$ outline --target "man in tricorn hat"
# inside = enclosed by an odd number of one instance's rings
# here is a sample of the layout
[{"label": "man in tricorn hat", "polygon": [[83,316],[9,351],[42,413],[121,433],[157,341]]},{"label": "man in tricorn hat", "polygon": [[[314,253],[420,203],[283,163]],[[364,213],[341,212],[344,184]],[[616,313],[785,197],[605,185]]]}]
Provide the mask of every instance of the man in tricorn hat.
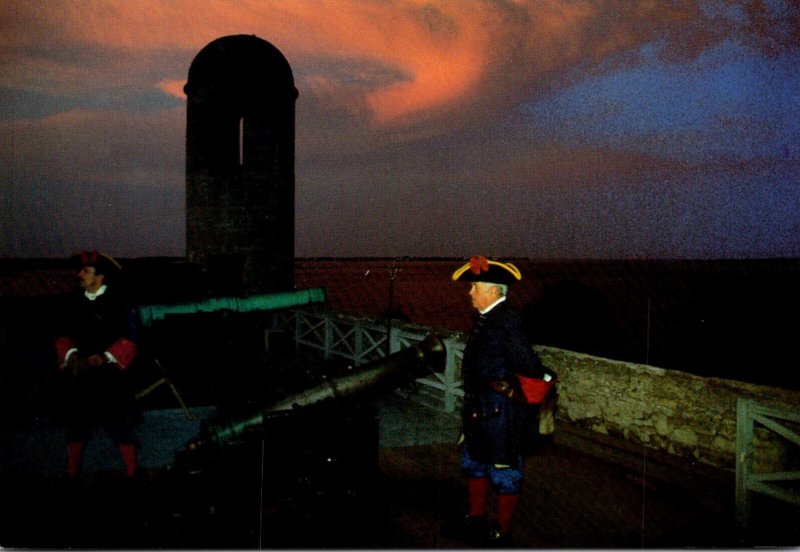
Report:
[{"label": "man in tricorn hat", "polygon": [[55,342],[58,364],[66,386],[65,421],[68,459],[67,474],[72,480],[79,476],[85,447],[94,429],[101,427],[118,446],[128,476],[134,476],[138,467],[137,456],[138,439],[133,424],[135,409],[133,396],[126,384],[124,374],[136,356],[137,348],[134,342],[133,312],[112,289],[110,282],[120,269],[120,265],[112,258],[96,251],[86,251],[72,257],[78,272],[79,288],[67,296],[61,310],[59,336]]},{"label": "man in tricorn hat", "polygon": [[[521,273],[513,264],[490,260],[484,257],[474,257],[453,273],[452,280],[469,282],[472,305],[480,313],[463,354],[462,373],[464,388],[463,411],[463,445],[461,453],[461,466],[468,479],[469,505],[466,527],[469,537],[501,546],[509,544],[512,518],[520,497],[523,475],[523,444],[528,423],[525,400],[517,375],[541,379],[545,373],[542,364],[525,335],[520,316],[505,303],[508,287],[521,279]],[[491,525],[487,519],[487,499],[491,487],[497,494],[497,521]]]}]

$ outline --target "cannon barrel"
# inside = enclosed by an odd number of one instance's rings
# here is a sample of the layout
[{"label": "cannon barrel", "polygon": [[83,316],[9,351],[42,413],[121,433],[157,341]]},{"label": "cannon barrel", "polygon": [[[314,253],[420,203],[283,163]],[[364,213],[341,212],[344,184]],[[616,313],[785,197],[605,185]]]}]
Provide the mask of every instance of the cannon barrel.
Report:
[{"label": "cannon barrel", "polygon": [[181,314],[189,314],[227,310],[238,312],[268,311],[326,302],[327,298],[325,288],[311,288],[277,293],[256,295],[247,297],[224,297],[212,298],[204,301],[175,304],[161,304],[138,306],[138,313],[142,326],[149,327],[156,321],[163,320],[166,315]]},{"label": "cannon barrel", "polygon": [[326,381],[319,385],[277,400],[269,404],[250,417],[209,421],[204,428],[204,438],[216,443],[224,443],[236,438],[250,428],[260,426],[271,413],[285,411],[317,405],[327,401],[340,400],[388,391],[397,387],[414,377],[418,377],[430,371],[437,372],[443,371],[445,363],[445,347],[441,339],[436,336],[429,334],[423,341],[363,366],[355,373]]}]

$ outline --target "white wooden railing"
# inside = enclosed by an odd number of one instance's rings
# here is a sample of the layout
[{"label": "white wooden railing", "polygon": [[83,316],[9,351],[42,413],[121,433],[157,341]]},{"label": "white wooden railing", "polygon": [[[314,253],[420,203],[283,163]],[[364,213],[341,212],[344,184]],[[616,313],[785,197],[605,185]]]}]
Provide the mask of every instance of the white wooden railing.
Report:
[{"label": "white wooden railing", "polygon": [[756,423],[795,445],[800,446],[800,435],[785,422],[800,423],[800,409],[778,409],[765,406],[751,399],[741,399],[737,400],[736,477],[736,505],[737,523],[741,529],[750,529],[752,521],[752,493],[760,493],[796,505],[800,506],[800,492],[787,487],[792,483],[800,482],[800,471],[785,471],[766,473],[755,473],[753,469],[753,459]]}]

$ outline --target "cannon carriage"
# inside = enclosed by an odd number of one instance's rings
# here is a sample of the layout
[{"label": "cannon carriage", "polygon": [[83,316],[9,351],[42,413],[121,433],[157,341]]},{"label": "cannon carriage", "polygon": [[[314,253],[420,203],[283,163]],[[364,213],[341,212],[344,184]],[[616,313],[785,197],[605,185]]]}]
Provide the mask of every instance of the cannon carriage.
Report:
[{"label": "cannon carriage", "polygon": [[[175,459],[160,476],[160,484],[165,488],[175,520],[209,532],[208,541],[228,544],[235,538],[243,546],[325,546],[334,541],[350,547],[375,541],[374,534],[386,520],[379,485],[379,421],[374,399],[432,371],[441,373],[445,364],[445,348],[442,340],[431,334],[422,341],[370,363],[329,376],[311,368],[300,370],[296,381],[281,382],[255,402],[250,392],[238,407],[219,408],[218,415],[200,422],[200,431],[175,453]],[[291,378],[293,371],[273,366],[275,372]],[[318,372],[313,382],[309,380],[308,372]]]}]

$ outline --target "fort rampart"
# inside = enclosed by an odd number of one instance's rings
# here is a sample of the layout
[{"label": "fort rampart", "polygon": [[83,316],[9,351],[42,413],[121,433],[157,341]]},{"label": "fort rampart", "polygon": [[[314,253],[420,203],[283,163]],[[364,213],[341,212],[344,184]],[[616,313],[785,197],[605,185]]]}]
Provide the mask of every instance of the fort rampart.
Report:
[{"label": "fort rampart", "polygon": [[[737,407],[738,399],[751,399],[764,406],[784,411],[796,411],[800,401],[800,391],[755,384],[729,379],[700,376],[681,371],[609,359],[547,346],[533,345],[544,364],[558,375],[555,439],[620,461],[650,459],[656,464],[679,466],[694,465],[699,469],[710,468],[714,471],[732,472],[736,469]],[[388,330],[379,320],[332,313],[323,309],[318,311],[295,312],[288,325],[293,330],[308,328],[301,341],[306,346],[318,341],[314,346],[328,357],[333,355],[356,359],[376,352]],[[403,339],[418,340],[427,333],[434,333],[444,338],[449,350],[448,372],[440,379],[417,380],[431,390],[434,401],[444,395],[444,410],[451,411],[461,392],[460,360],[467,333],[398,321],[391,328],[392,350],[396,350]],[[786,471],[788,465],[794,470],[798,462],[797,447],[779,435],[757,424],[753,436],[752,467],[754,472]]]},{"label": "fort rampart", "polygon": [[[702,377],[678,371],[618,361],[537,345],[537,351],[545,364],[557,372],[559,381],[556,419],[563,425],[567,423],[600,435],[615,437],[626,442],[729,470],[735,469],[736,444],[737,398],[754,399],[765,405],[783,409],[796,408],[800,403],[800,392],[724,379]],[[755,434],[754,469],[758,471],[778,469],[791,459],[792,445],[765,429]]]}]

